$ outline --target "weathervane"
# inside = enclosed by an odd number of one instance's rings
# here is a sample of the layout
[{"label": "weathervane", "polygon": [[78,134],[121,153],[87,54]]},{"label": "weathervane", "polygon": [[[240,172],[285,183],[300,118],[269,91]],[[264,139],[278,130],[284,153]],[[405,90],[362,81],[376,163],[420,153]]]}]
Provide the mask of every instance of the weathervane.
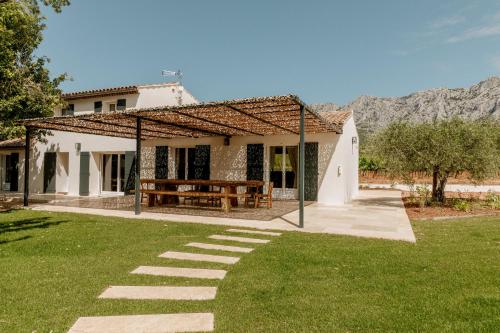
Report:
[{"label": "weathervane", "polygon": [[182,85],[182,77],[183,75],[180,69],[176,70],[178,71],[163,70],[161,71],[161,75],[164,77],[176,77],[178,82]]}]

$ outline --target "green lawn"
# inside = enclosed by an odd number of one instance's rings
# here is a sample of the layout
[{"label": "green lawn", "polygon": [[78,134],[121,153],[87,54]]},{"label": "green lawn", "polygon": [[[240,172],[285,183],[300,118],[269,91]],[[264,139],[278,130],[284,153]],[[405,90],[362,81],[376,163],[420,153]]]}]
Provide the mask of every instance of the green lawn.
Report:
[{"label": "green lawn", "polygon": [[[206,236],[225,231],[222,227],[140,220],[130,220],[91,216],[23,211],[0,212],[0,332],[65,332],[79,316],[186,312],[214,312],[217,332],[355,332],[417,331],[422,332],[500,332],[500,218],[413,222],[417,244],[339,236],[306,234],[289,232],[265,245],[258,245],[255,252],[242,255],[242,260],[233,267],[219,264],[172,261],[156,257],[166,250],[182,249],[188,241],[207,241]],[[97,296],[111,284],[152,285],[218,285],[217,300],[199,302],[167,301],[98,300]],[[202,281],[190,279],[132,275],[128,273],[139,265],[170,265],[213,268],[229,268],[229,273],[223,281]],[[224,254],[216,251],[199,250],[205,253]]]}]

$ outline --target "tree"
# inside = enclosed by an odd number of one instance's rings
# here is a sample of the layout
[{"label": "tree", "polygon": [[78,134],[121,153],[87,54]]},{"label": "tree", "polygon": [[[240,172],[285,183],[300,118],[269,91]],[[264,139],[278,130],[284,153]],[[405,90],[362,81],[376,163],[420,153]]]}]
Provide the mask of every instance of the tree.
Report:
[{"label": "tree", "polygon": [[379,160],[390,175],[404,180],[408,183],[415,183],[411,173],[424,171],[432,175],[432,201],[445,202],[445,189],[449,175],[457,174],[465,171],[469,173],[471,180],[477,183],[495,175],[500,169],[500,125],[498,121],[492,120],[486,120],[471,122],[456,118],[449,120],[438,121],[433,123],[414,124],[401,122],[392,124],[376,133],[372,138],[369,150],[372,155]]},{"label": "tree", "polygon": [[[63,74],[51,79],[46,65],[49,60],[45,57],[37,57],[33,53],[42,41],[42,33],[45,27],[44,18],[41,14],[39,0],[0,0],[0,140],[22,136],[24,131],[22,127],[15,125],[15,121],[24,118],[45,117],[53,115],[53,111],[56,106],[61,104],[59,85],[67,77]],[[43,4],[52,7],[56,12],[60,12],[63,6],[69,5],[69,0],[43,0]]]}]

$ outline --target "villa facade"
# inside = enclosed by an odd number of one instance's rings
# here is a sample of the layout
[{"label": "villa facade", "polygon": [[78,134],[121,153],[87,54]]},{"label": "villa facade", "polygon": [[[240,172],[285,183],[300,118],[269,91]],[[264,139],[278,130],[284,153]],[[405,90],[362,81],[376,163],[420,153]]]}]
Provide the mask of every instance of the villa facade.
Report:
[{"label": "villa facade", "polygon": [[[248,127],[243,130],[233,114],[227,121],[222,112],[208,111],[197,115],[184,113],[183,105],[194,105],[199,103],[184,87],[176,83],[122,87],[63,94],[68,107],[55,111],[55,118],[30,121],[33,126],[51,130],[53,135],[47,137],[45,142],[35,142],[30,148],[29,193],[55,193],[73,196],[97,196],[126,193],[134,188],[134,169],[136,145],[134,122],[130,123],[127,117],[138,111],[142,114],[156,110],[180,116],[179,123],[139,116],[150,123],[142,135],[140,178],[208,179],[227,180],[262,180],[266,182],[265,192],[269,183],[273,183],[273,198],[278,199],[298,199],[299,137],[296,132],[294,125],[281,126],[276,122],[245,112],[242,119],[250,119],[263,129]],[[358,136],[351,112],[323,112],[316,114],[308,109],[308,126],[320,126],[320,130],[305,131],[305,200],[328,204],[342,204],[350,201],[358,193]],[[24,149],[22,144],[16,147],[0,148],[3,187],[4,191],[23,192]],[[269,98],[274,103],[289,102],[291,96]],[[107,121],[121,115],[126,118],[111,125]],[[194,121],[202,122],[203,126],[193,127]],[[267,98],[256,98],[267,106]],[[99,135],[104,127],[106,135]],[[195,110],[203,110],[204,105]]]}]

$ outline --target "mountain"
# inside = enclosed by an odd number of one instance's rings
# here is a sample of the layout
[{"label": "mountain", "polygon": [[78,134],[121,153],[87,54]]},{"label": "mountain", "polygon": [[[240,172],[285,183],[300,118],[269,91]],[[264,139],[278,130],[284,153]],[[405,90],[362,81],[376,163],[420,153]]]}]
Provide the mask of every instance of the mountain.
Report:
[{"label": "mountain", "polygon": [[345,111],[352,109],[359,133],[363,136],[386,126],[391,122],[398,121],[423,122],[449,118],[456,116],[472,120],[494,117],[500,120],[500,77],[492,77],[468,88],[458,88],[454,89],[440,88],[417,92],[404,97],[383,97],[361,96],[349,104],[340,107],[332,103],[310,105],[312,109],[318,111]]}]

